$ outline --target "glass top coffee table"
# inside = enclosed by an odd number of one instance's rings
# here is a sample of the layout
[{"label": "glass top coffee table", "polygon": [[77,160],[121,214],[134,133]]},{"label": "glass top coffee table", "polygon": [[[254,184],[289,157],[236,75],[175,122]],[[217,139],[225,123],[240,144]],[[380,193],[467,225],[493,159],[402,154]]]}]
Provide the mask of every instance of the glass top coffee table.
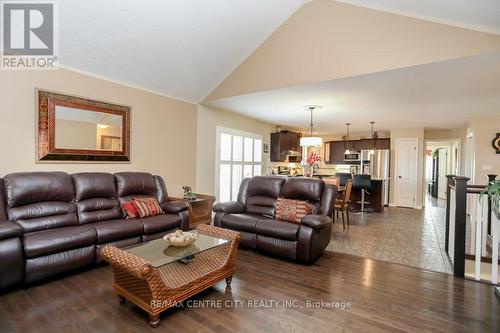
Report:
[{"label": "glass top coffee table", "polygon": [[181,248],[170,246],[162,239],[155,240],[142,244],[122,249],[109,245],[105,246],[101,252],[101,257],[112,265],[115,279],[113,288],[122,303],[128,300],[138,306],[149,314],[149,324],[154,327],[159,325],[161,312],[177,305],[184,300],[212,286],[224,278],[229,286],[236,267],[237,248],[241,237],[237,232],[203,224],[196,227],[199,237],[194,243],[187,247]]},{"label": "glass top coffee table", "polygon": [[228,243],[228,239],[214,237],[207,235],[198,233],[198,239],[192,244],[186,247],[181,247],[169,246],[163,238],[154,240],[149,242],[124,248],[124,250],[129,253],[145,260],[151,264],[155,268],[177,261],[184,263],[188,263],[195,258],[193,257],[200,253]]}]

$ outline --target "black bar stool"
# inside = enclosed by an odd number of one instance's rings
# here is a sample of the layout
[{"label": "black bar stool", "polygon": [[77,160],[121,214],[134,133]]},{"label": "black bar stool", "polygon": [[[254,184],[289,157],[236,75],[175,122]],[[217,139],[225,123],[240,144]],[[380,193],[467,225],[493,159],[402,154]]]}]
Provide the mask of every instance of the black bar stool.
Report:
[{"label": "black bar stool", "polygon": [[335,173],[335,177],[339,178],[339,185],[343,187],[344,186],[345,186],[348,180],[352,179],[352,177],[351,173]]},{"label": "black bar stool", "polygon": [[371,175],[360,174],[358,175],[354,175],[353,178],[353,189],[357,190],[361,190],[361,201],[356,202],[361,204],[361,209],[359,213],[363,214],[368,211],[366,210],[365,209],[365,205],[369,205],[371,203],[367,201],[365,201],[365,195],[371,193],[372,189]]}]

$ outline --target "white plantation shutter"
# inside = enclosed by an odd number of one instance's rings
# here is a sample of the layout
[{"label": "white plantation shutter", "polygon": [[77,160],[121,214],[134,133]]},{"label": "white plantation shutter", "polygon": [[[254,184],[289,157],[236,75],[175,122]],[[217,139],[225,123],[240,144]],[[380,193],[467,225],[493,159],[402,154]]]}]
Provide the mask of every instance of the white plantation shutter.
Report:
[{"label": "white plantation shutter", "polygon": [[219,201],[236,201],[242,179],[262,174],[262,136],[250,133],[245,133],[236,130],[217,127],[217,143],[218,145],[216,155],[216,194]]}]

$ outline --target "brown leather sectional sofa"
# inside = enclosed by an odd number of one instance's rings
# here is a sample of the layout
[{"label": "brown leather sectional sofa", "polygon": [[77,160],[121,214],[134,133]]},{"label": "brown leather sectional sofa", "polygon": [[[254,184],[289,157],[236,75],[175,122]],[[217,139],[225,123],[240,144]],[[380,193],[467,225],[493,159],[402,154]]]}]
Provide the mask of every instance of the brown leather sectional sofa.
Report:
[{"label": "brown leather sectional sofa", "polygon": [[[113,174],[105,173],[80,173],[71,175],[63,172],[10,173],[0,181],[0,289],[24,283],[31,283],[98,262],[100,249],[107,244],[126,246],[157,238],[177,228],[187,230],[189,226],[188,204],[181,201],[169,201],[163,178],[148,173],[126,172]],[[141,219],[126,219],[120,203],[133,197],[156,197],[166,214]]]},{"label": "brown leather sectional sofa", "polygon": [[[238,197],[236,202],[219,203],[214,206],[215,218],[214,222],[217,226],[237,231],[241,234],[242,240],[240,246],[276,256],[282,257],[308,264],[313,263],[329,243],[331,234],[333,201],[338,191],[335,186],[325,184],[322,180],[305,178],[293,178],[258,176],[244,179],[240,187]],[[299,224],[274,219],[277,197],[307,201],[317,206],[317,215],[306,215]]]}]

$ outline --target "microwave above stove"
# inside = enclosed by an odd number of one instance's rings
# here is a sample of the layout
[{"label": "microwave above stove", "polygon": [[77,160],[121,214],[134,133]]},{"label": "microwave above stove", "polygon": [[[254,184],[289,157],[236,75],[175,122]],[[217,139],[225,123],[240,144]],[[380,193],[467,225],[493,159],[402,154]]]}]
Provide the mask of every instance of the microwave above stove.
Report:
[{"label": "microwave above stove", "polygon": [[347,162],[359,162],[360,160],[360,152],[351,152],[349,153],[344,155],[344,161]]}]

